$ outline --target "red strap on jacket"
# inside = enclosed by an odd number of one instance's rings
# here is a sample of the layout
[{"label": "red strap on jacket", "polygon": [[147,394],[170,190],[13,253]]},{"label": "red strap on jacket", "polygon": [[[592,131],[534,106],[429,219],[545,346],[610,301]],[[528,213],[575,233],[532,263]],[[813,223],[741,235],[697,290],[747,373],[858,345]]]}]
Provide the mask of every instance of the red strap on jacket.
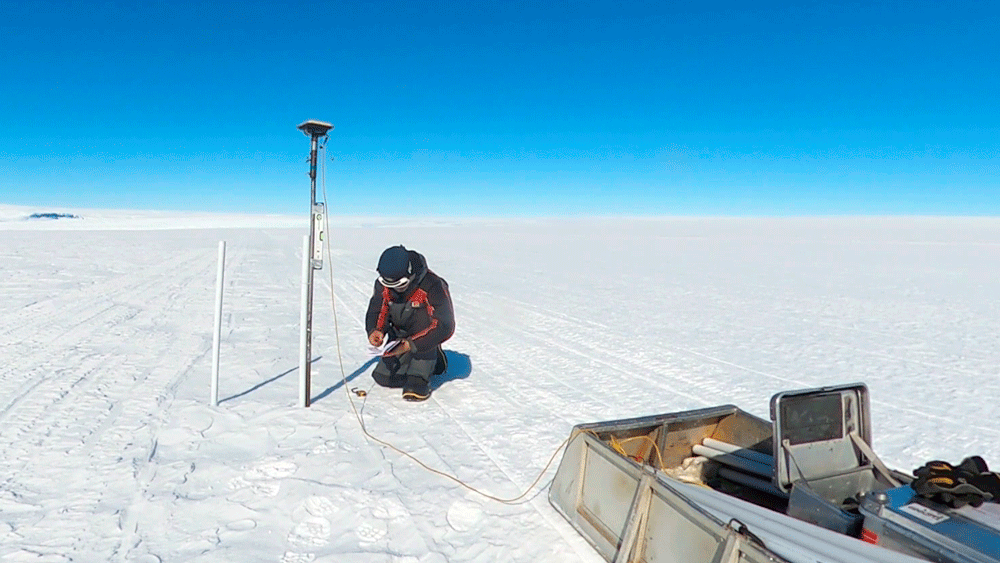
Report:
[{"label": "red strap on jacket", "polygon": [[421,303],[426,304],[430,323],[428,327],[410,337],[411,342],[427,334],[433,330],[438,326],[438,321],[434,314],[434,307],[429,303],[427,293],[422,289],[417,289],[410,298],[410,303]]},{"label": "red strap on jacket", "polygon": [[390,289],[383,287],[382,298],[382,305],[378,317],[376,325],[376,330],[384,333],[385,331],[386,320],[389,310],[389,304],[391,300]]}]

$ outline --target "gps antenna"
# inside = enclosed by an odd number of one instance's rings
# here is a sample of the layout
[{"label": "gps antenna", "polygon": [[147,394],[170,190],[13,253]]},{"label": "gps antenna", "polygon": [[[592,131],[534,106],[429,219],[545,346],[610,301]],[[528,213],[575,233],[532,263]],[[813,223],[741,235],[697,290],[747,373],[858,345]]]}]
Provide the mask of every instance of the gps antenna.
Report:
[{"label": "gps antenna", "polygon": [[313,271],[322,268],[322,246],[324,238],[324,229],[325,204],[316,202],[317,154],[321,138],[326,138],[329,130],[334,129],[332,124],[314,120],[308,120],[296,127],[311,139],[310,164],[311,195],[310,199],[311,207],[310,232],[304,243],[303,270],[303,284],[300,343],[300,405],[309,408],[311,400],[311,350],[312,328],[313,288]]}]

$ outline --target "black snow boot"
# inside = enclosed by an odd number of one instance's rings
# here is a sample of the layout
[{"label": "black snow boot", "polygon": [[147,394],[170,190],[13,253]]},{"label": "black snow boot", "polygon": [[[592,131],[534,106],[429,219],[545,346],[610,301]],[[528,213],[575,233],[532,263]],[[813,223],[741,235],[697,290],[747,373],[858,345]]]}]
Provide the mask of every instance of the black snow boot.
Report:
[{"label": "black snow boot", "polygon": [[407,379],[403,387],[402,397],[406,400],[411,401],[423,401],[430,397],[431,391],[428,380],[418,376],[410,375]]},{"label": "black snow boot", "polygon": [[436,362],[435,367],[433,371],[433,375],[438,375],[442,374],[446,372],[448,367],[447,358],[441,346],[438,346],[436,350],[437,354]]}]

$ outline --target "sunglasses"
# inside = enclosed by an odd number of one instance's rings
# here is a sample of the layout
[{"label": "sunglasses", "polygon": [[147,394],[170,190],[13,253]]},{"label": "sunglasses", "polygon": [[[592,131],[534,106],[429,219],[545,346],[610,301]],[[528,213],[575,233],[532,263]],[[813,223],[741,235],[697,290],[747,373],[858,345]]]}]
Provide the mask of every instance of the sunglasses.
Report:
[{"label": "sunglasses", "polygon": [[380,276],[379,275],[379,280],[382,285],[391,289],[398,289],[405,288],[409,284],[410,280],[408,277],[403,277],[396,279],[390,279]]}]

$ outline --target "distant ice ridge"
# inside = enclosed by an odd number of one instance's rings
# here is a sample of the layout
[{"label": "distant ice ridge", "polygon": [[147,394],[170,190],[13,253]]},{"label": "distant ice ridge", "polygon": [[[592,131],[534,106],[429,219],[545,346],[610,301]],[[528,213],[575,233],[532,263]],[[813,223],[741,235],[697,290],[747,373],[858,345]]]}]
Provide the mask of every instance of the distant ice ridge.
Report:
[{"label": "distant ice ridge", "polygon": [[308,213],[299,216],[277,215],[224,214],[175,211],[113,210],[48,208],[38,208],[22,206],[0,205],[0,230],[149,230],[231,228],[252,227],[289,228],[308,227]]},{"label": "distant ice ridge", "polygon": [[39,220],[74,219],[80,219],[81,217],[77,215],[65,213],[41,212],[37,212],[29,215],[26,219],[31,220]]},{"label": "distant ice ridge", "polygon": [[[310,215],[307,208],[301,215],[254,214],[233,214],[180,211],[122,210],[94,209],[41,208],[0,204],[0,231],[21,230],[162,230],[185,229],[248,228],[297,228],[308,229]],[[435,217],[389,217],[367,216],[361,217],[330,215],[329,220],[331,227],[387,228],[442,227],[472,224],[487,224],[506,223],[507,219],[467,217],[457,218]],[[56,215],[65,220],[54,220]]]}]

